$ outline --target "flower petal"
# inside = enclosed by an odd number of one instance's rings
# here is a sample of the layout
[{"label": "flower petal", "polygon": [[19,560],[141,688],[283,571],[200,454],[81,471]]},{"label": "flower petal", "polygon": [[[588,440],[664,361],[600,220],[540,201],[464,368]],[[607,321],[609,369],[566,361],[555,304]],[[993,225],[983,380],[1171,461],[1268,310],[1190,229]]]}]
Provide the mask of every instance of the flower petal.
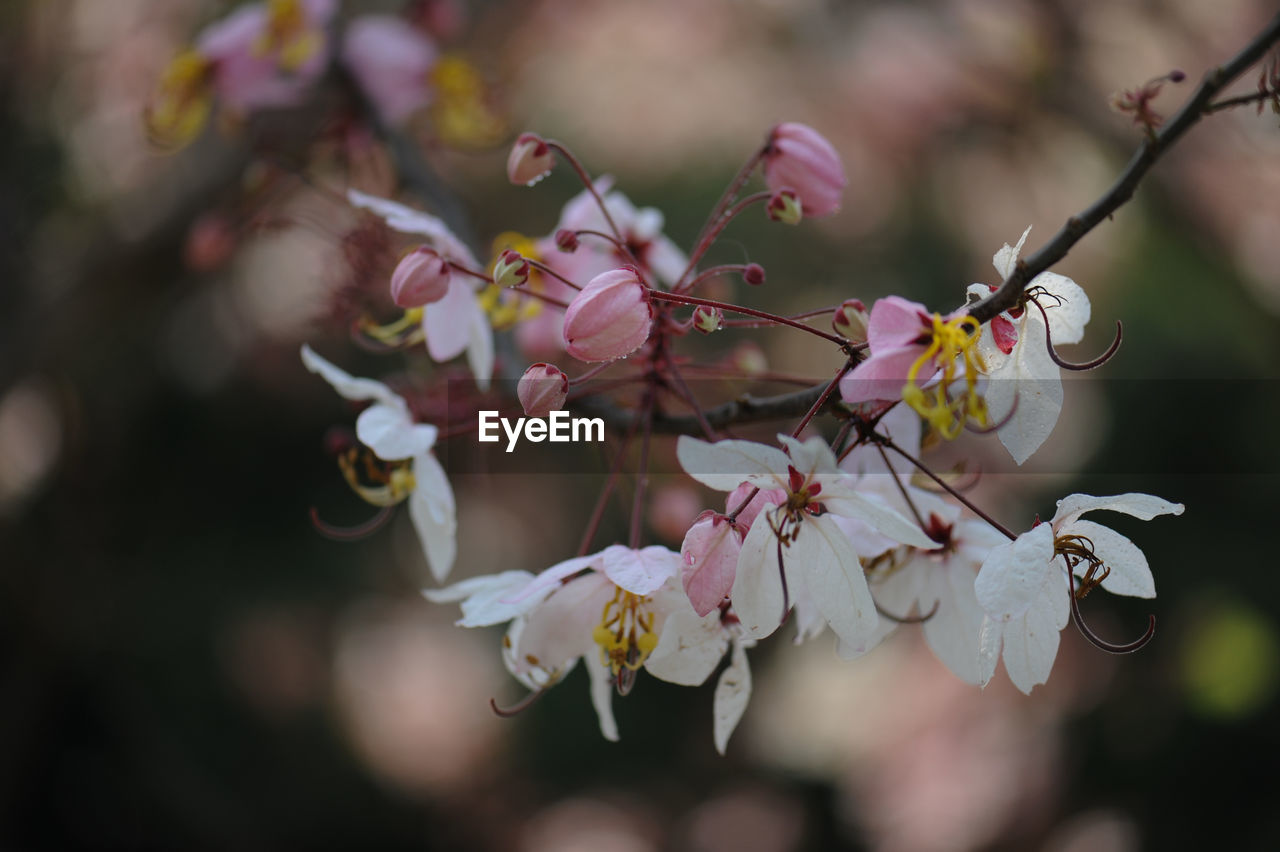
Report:
[{"label": "flower petal", "polygon": [[868,588],[861,564],[849,541],[828,518],[809,518],[801,524],[797,538],[787,549],[784,558],[790,572],[803,571],[815,604],[834,633],[853,650],[868,645],[875,633],[878,619],[874,601]]},{"label": "flower petal", "polygon": [[[1030,287],[1043,287],[1050,296],[1039,299],[1039,304],[1044,307],[1054,345],[1079,343],[1083,339],[1085,327],[1091,318],[1091,304],[1084,290],[1070,278],[1051,272],[1043,272],[1030,282]],[[1044,320],[1037,309],[1029,308],[1026,314],[1035,322]]]},{"label": "flower petal", "polygon": [[473,291],[468,284],[456,279],[451,282],[444,299],[423,306],[423,328],[428,352],[433,360],[440,362],[448,361],[466,350],[471,340],[476,314],[480,309]]},{"label": "flower petal", "polygon": [[404,410],[407,417],[407,406],[402,398],[381,382],[370,379],[353,377],[317,354],[306,343],[301,348],[301,357],[304,365],[310,372],[318,374],[334,388],[345,399],[356,401],[374,400],[385,405]]},{"label": "flower petal", "polygon": [[437,435],[436,427],[429,424],[415,424],[403,408],[378,403],[361,412],[356,421],[356,435],[360,442],[371,449],[378,458],[388,461],[396,461],[411,458],[428,452],[434,445]]},{"label": "flower petal", "polygon": [[687,436],[680,436],[677,445],[677,457],[684,471],[704,485],[719,491],[732,491],[745,481],[765,489],[786,487],[785,473],[790,463],[788,456],[779,449],[755,442],[740,440],[723,440],[714,444]]},{"label": "flower petal", "polygon": [[727,743],[746,709],[752,689],[752,680],[745,650],[742,642],[734,642],[730,664],[721,675],[714,694],[713,717],[713,737],[716,749],[721,755],[725,754]]},{"label": "flower petal", "polygon": [[1044,324],[1024,316],[1019,333],[1019,339],[1008,358],[992,371],[985,394],[991,421],[997,423],[1004,422],[997,435],[1018,465],[1022,464],[1040,447],[1056,425],[1063,402],[1063,390],[1058,366],[1048,354]]},{"label": "flower petal", "polygon": [[829,481],[823,478],[823,492],[819,496],[824,507],[832,513],[862,521],[878,532],[897,541],[924,549],[936,549],[940,545],[926,536],[919,526],[883,502],[878,495],[853,492],[851,483]]},{"label": "flower petal", "polygon": [[784,598],[777,556],[777,538],[767,522],[768,515],[762,512],[743,543],[731,596],[734,609],[746,634],[752,638],[763,638],[773,633],[780,625],[783,615]]},{"label": "flower petal", "polygon": [[616,585],[629,592],[639,595],[649,595],[660,587],[669,579],[679,574],[681,563],[680,555],[664,547],[655,545],[638,551],[621,545],[612,545],[601,552],[602,570]]},{"label": "flower petal", "polygon": [[534,577],[528,571],[512,570],[493,575],[486,575],[467,579],[441,589],[422,589],[422,595],[433,603],[448,603],[461,602],[462,617],[456,624],[463,627],[476,627],[493,625],[512,620],[532,608],[540,599],[529,598],[517,606],[503,601],[512,591],[525,587]]},{"label": "flower petal", "polygon": [[729,643],[728,635],[721,623],[719,611],[703,618],[687,608],[667,616],[657,646],[643,666],[655,677],[668,682],[688,686],[700,686],[714,672],[724,655]]},{"label": "flower petal", "polygon": [[611,673],[595,655],[587,655],[584,661],[590,680],[590,691],[592,703],[597,715],[602,735],[608,741],[617,742],[620,738],[612,707],[614,687]]},{"label": "flower petal", "polygon": [[456,511],[453,493],[444,471],[430,452],[415,457],[414,464],[415,488],[409,500],[410,515],[422,546],[432,575],[437,582],[443,581],[450,571],[456,555]]},{"label": "flower petal", "polygon": [[475,269],[480,266],[471,252],[452,232],[442,220],[423,212],[390,200],[370,195],[352,189],[347,192],[348,201],[355,207],[368,210],[383,218],[389,227],[402,233],[426,236],[438,252]]},{"label": "flower petal", "polygon": [[994,547],[982,566],[975,583],[975,593],[980,604],[988,615],[998,621],[1008,622],[1025,614],[1046,583],[1060,571],[1050,563],[1054,555],[1053,531],[1049,524],[1041,523],[1012,542]]},{"label": "flower petal", "polygon": [[1007,243],[993,255],[993,264],[996,270],[1003,279],[1007,279],[1012,273],[1015,267],[1017,259],[1033,226],[1029,225],[1020,238],[1016,246],[1011,247]]},{"label": "flower petal", "polygon": [[[1086,520],[1078,520],[1066,532],[1087,537],[1093,544],[1095,553],[1110,571],[1102,582],[1102,587],[1111,593],[1153,599],[1156,595],[1153,577],[1144,553],[1126,537],[1102,525]],[[1077,575],[1082,576],[1088,568],[1087,564],[1081,563],[1074,568]]]},{"label": "flower petal", "polygon": [[1005,626],[1003,656],[1005,667],[1010,679],[1020,691],[1029,695],[1034,686],[1047,682],[1060,642],[1060,632],[1065,623],[1064,613],[1069,612],[1069,593],[1064,587],[1046,587],[1023,616]]},{"label": "flower petal", "polygon": [[1085,513],[1102,510],[1119,512],[1144,520],[1150,520],[1157,516],[1166,514],[1181,515],[1185,507],[1181,503],[1176,504],[1151,495],[1139,493],[1127,493],[1121,495],[1098,497],[1081,494],[1073,494],[1058,501],[1052,524],[1057,530],[1069,525]]}]

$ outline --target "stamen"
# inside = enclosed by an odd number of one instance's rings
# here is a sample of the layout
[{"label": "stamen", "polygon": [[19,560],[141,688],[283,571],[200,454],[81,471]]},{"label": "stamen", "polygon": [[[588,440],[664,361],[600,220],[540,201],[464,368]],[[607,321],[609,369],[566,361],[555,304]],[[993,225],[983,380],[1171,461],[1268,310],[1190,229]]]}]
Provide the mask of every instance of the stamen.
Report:
[{"label": "stamen", "polygon": [[1030,304],[1035,304],[1045,321],[1046,339],[1046,345],[1049,356],[1060,368],[1075,371],[1082,371],[1094,369],[1104,364],[1114,356],[1122,342],[1123,334],[1123,326],[1121,321],[1116,321],[1117,328],[1115,337],[1106,351],[1096,358],[1088,362],[1078,363],[1065,360],[1056,351],[1052,343],[1047,314],[1045,309],[1036,299],[1029,299]]},{"label": "stamen", "polygon": [[383,507],[369,520],[357,525],[349,527],[336,526],[323,521],[315,507],[310,507],[310,517],[313,525],[319,533],[328,538],[339,541],[356,541],[367,537],[385,525],[393,513],[391,507]]},{"label": "stamen", "polygon": [[[658,637],[654,630],[655,615],[642,609],[648,599],[618,588],[613,598],[604,605],[600,623],[593,629],[592,640],[600,647],[602,663],[610,669],[617,687],[629,691],[636,672],[657,645]],[[630,679],[621,674],[625,671],[633,673]]]},{"label": "stamen", "polygon": [[922,615],[908,616],[897,616],[888,612],[878,603],[875,604],[875,608],[880,615],[898,624],[917,624],[926,622],[936,614],[939,608],[940,600],[935,600],[934,604],[928,613]]},{"label": "stamen", "polygon": [[1073,572],[1068,568],[1068,574],[1070,586],[1070,603],[1072,618],[1078,630],[1089,642],[1104,651],[1114,654],[1126,654],[1135,652],[1149,643],[1154,636],[1156,621],[1154,614],[1149,615],[1149,623],[1146,632],[1137,639],[1127,644],[1119,645],[1110,643],[1097,636],[1085,622],[1081,614],[1075,588],[1075,580]]},{"label": "stamen", "polygon": [[[949,441],[956,438],[970,418],[983,427],[987,424],[986,401],[975,389],[982,364],[975,345],[981,335],[981,326],[973,317],[966,314],[944,322],[940,314],[932,315],[932,329],[924,333],[928,340],[924,351],[911,366],[902,392],[903,400],[929,422],[936,432]],[[930,364],[940,365],[942,379],[929,393],[918,385],[920,371]],[[950,388],[956,379],[956,360],[963,356],[965,394],[958,400],[950,399]]]},{"label": "stamen", "polygon": [[504,718],[513,718],[526,710],[530,707],[548,691],[544,688],[530,693],[512,705],[506,708],[502,708],[498,706],[495,699],[491,697],[489,701],[490,707],[497,716]]}]

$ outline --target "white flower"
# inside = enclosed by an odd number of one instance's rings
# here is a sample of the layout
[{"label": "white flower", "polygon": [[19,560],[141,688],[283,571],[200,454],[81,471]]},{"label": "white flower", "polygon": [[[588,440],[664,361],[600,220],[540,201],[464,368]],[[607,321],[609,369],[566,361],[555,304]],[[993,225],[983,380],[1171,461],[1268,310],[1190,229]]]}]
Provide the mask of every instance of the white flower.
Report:
[{"label": "white flower", "polygon": [[[726,648],[707,643],[719,641],[720,612],[698,618],[679,584],[680,555],[658,545],[637,550],[615,544],[598,553],[563,561],[534,576],[520,570],[470,579],[443,589],[422,592],[433,603],[461,602],[463,617],[457,624],[470,627],[510,622],[502,651],[508,670],[528,688],[537,692],[556,684],[582,659],[590,677],[592,698],[605,739],[619,739],[612,709],[612,691],[629,692],[638,670],[658,660],[658,677],[678,683],[695,685],[711,674]],[[717,738],[721,730],[720,715],[735,722],[745,706],[750,676],[729,678],[728,696],[717,701]],[[667,623],[678,617],[678,637],[654,657]],[[744,656],[737,671],[746,668]]]},{"label": "white flower", "polygon": [[[437,362],[447,361],[466,351],[468,363],[478,386],[483,390],[488,389],[494,366],[494,347],[492,326],[476,295],[477,278],[467,275],[452,275],[447,294],[438,301],[423,306],[422,326],[429,355]],[[476,271],[483,269],[466,245],[457,238],[440,219],[398,203],[348,189],[348,199],[354,206],[371,211],[384,219],[389,227],[398,232],[423,236],[435,251],[445,258]]]},{"label": "white flower", "polygon": [[379,381],[353,377],[321,357],[304,343],[300,355],[308,370],[321,376],[344,398],[355,401],[373,400],[374,404],[362,411],[356,421],[356,437],[379,458],[387,462],[410,462],[406,467],[394,469],[385,494],[372,495],[367,489],[359,493],[381,505],[393,505],[407,498],[410,514],[433,577],[438,583],[448,575],[456,556],[456,514],[454,497],[445,473],[431,451],[437,435],[436,426],[414,423],[406,401]]},{"label": "white flower", "polygon": [[1130,540],[1102,525],[1080,519],[1084,513],[1100,510],[1118,511],[1146,521],[1163,514],[1181,515],[1185,507],[1150,495],[1135,493],[1105,497],[1074,494],[1060,500],[1052,521],[1039,524],[1013,541],[994,547],[981,569],[975,584],[975,594],[985,613],[981,634],[979,660],[982,685],[989,682],[1002,649],[1005,666],[1013,683],[1025,694],[1048,678],[1059,645],[1059,632],[1066,624],[1070,611],[1070,588],[1066,573],[1069,563],[1074,572],[1114,593],[1147,598],[1155,597],[1154,581],[1144,555]]},{"label": "white flower", "polygon": [[[734,609],[748,637],[756,639],[770,635],[780,624],[793,598],[810,601],[841,641],[854,648],[866,647],[876,634],[877,613],[857,554],[849,539],[828,514],[858,519],[894,540],[928,549],[935,546],[916,525],[878,500],[854,492],[855,479],[837,468],[835,456],[820,437],[802,443],[787,435],[778,436],[790,455],[776,448],[748,441],[728,440],[712,444],[682,435],[676,447],[682,468],[705,486],[729,492],[743,482],[767,490],[785,490],[787,502],[761,511],[744,541],[731,594]],[[789,588],[783,588],[784,571]]]},{"label": "white flower", "polygon": [[[1082,338],[1091,313],[1090,301],[1084,291],[1071,279],[1053,272],[1041,272],[1027,286],[1027,291],[1039,290],[1038,300],[1045,310],[1044,315],[1032,304],[1021,310],[1002,313],[983,328],[979,349],[985,361],[990,381],[985,395],[991,420],[997,423],[1008,419],[998,432],[999,437],[1018,465],[1027,460],[1052,432],[1062,407],[1063,395],[1059,367],[1048,354],[1047,339],[1050,334],[1055,345],[1078,343]],[[1006,244],[993,256],[993,265],[1004,279],[1013,273],[1020,252],[1030,231],[1029,226],[1014,248]],[[967,288],[971,298],[988,296],[993,288],[979,283]]]}]

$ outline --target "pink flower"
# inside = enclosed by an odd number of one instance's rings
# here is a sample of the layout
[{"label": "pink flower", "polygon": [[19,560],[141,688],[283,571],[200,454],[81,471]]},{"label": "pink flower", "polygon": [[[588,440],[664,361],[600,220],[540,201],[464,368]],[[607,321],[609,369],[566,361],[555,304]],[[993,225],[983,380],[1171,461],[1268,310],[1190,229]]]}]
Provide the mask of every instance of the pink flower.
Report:
[{"label": "pink flower", "polygon": [[438,49],[430,38],[400,18],[390,15],[367,15],[354,18],[347,27],[341,54],[343,62],[384,120],[392,125],[399,124],[430,103],[432,96],[429,75],[438,58]]},{"label": "pink flower", "polygon": [[425,246],[420,246],[403,258],[392,274],[390,288],[393,301],[400,307],[408,309],[439,301],[447,295],[451,279],[450,268],[446,260],[433,250]]},{"label": "pink flower", "polygon": [[552,412],[563,408],[567,395],[569,384],[568,376],[552,364],[541,363],[531,365],[524,373],[517,384],[517,395],[526,414],[531,417],[543,417]]},{"label": "pink flower", "polygon": [[702,514],[686,534],[681,547],[683,587],[694,609],[699,616],[705,616],[718,607],[732,589],[743,538],[742,533],[722,515],[708,511]]},{"label": "pink flower", "polygon": [[[931,338],[932,314],[922,305],[897,296],[890,296],[875,302],[870,312],[866,332],[871,355],[841,380],[840,387],[842,398],[851,403],[873,400],[898,400],[912,365],[924,353]],[[923,377],[927,381],[936,371],[936,366]]]},{"label": "pink flower", "polygon": [[797,123],[783,123],[774,128],[764,163],[764,173],[767,186],[775,193],[789,187],[799,195],[804,215],[814,217],[828,216],[839,209],[847,179],[838,155],[832,145],[813,128]]},{"label": "pink flower", "polygon": [[549,174],[554,164],[553,154],[544,140],[535,134],[523,133],[517,139],[510,152],[507,164],[507,174],[511,183],[524,186],[531,186]]},{"label": "pink flower", "polygon": [[768,508],[782,504],[786,501],[786,492],[778,489],[762,489],[744,506],[743,502],[753,492],[758,490],[755,486],[744,483],[727,495],[725,513],[737,510],[736,524],[741,531],[745,532],[749,531],[760,512]]},{"label": "pink flower", "polygon": [[637,349],[648,339],[652,312],[647,296],[647,290],[634,268],[624,267],[597,275],[575,297],[565,312],[563,334],[567,352],[575,357],[588,362],[610,361],[624,357]]}]

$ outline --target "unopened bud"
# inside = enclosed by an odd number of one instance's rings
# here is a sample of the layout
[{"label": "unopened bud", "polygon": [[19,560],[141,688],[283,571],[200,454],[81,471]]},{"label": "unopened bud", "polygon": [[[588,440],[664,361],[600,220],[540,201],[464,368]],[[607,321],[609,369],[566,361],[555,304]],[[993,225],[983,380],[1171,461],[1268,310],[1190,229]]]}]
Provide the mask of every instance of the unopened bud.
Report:
[{"label": "unopened bud", "polygon": [[784,189],[774,193],[767,204],[767,213],[770,219],[789,225],[798,225],[803,217],[802,205],[798,196],[793,190]]},{"label": "unopened bud", "polygon": [[553,154],[544,140],[535,134],[525,133],[519,136],[513,146],[508,159],[507,168],[508,177],[512,184],[531,186],[549,174],[554,164]]},{"label": "unopened bud", "polygon": [[744,268],[742,274],[743,280],[749,285],[755,286],[762,285],[765,281],[765,270],[761,265],[754,263],[750,263]]},{"label": "unopened bud", "polygon": [[448,263],[435,251],[425,246],[420,246],[405,256],[399,263],[391,276],[390,291],[394,304],[406,309],[419,307],[443,299],[449,289],[451,273]]},{"label": "unopened bud", "polygon": [[709,334],[719,329],[723,321],[723,313],[720,308],[702,305],[698,305],[693,312],[693,327],[698,331],[705,334]]},{"label": "unopened bud", "polygon": [[578,249],[580,242],[577,232],[570,229],[559,229],[555,235],[555,244],[560,251],[566,253],[573,253]]},{"label": "unopened bud", "polygon": [[637,349],[648,339],[652,316],[647,290],[634,268],[624,267],[609,271],[595,277],[572,300],[565,312],[563,334],[566,350],[573,356],[587,362],[611,361],[625,356]]},{"label": "unopened bud", "polygon": [[857,299],[851,299],[844,302],[834,313],[832,324],[836,333],[854,343],[861,343],[867,341],[867,328],[869,320],[869,315],[863,302]]},{"label": "unopened bud", "polygon": [[506,249],[495,263],[493,271],[493,280],[498,286],[506,288],[521,286],[528,281],[530,270],[529,262],[519,253],[510,249]]},{"label": "unopened bud", "polygon": [[566,399],[569,387],[569,380],[565,373],[553,365],[545,363],[532,364],[524,373],[517,384],[517,395],[527,416],[534,417],[543,417],[554,411],[562,409]]},{"label": "unopened bud", "polygon": [[776,192],[786,187],[795,191],[803,203],[806,215],[813,217],[826,216],[838,211],[847,181],[840,159],[833,146],[813,128],[797,123],[783,123],[773,129],[764,163],[765,182],[770,190]]},{"label": "unopened bud", "polygon": [[703,513],[686,534],[681,547],[683,586],[695,611],[701,616],[705,616],[718,607],[732,589],[743,538],[739,530],[728,522],[725,516],[708,511]]}]

